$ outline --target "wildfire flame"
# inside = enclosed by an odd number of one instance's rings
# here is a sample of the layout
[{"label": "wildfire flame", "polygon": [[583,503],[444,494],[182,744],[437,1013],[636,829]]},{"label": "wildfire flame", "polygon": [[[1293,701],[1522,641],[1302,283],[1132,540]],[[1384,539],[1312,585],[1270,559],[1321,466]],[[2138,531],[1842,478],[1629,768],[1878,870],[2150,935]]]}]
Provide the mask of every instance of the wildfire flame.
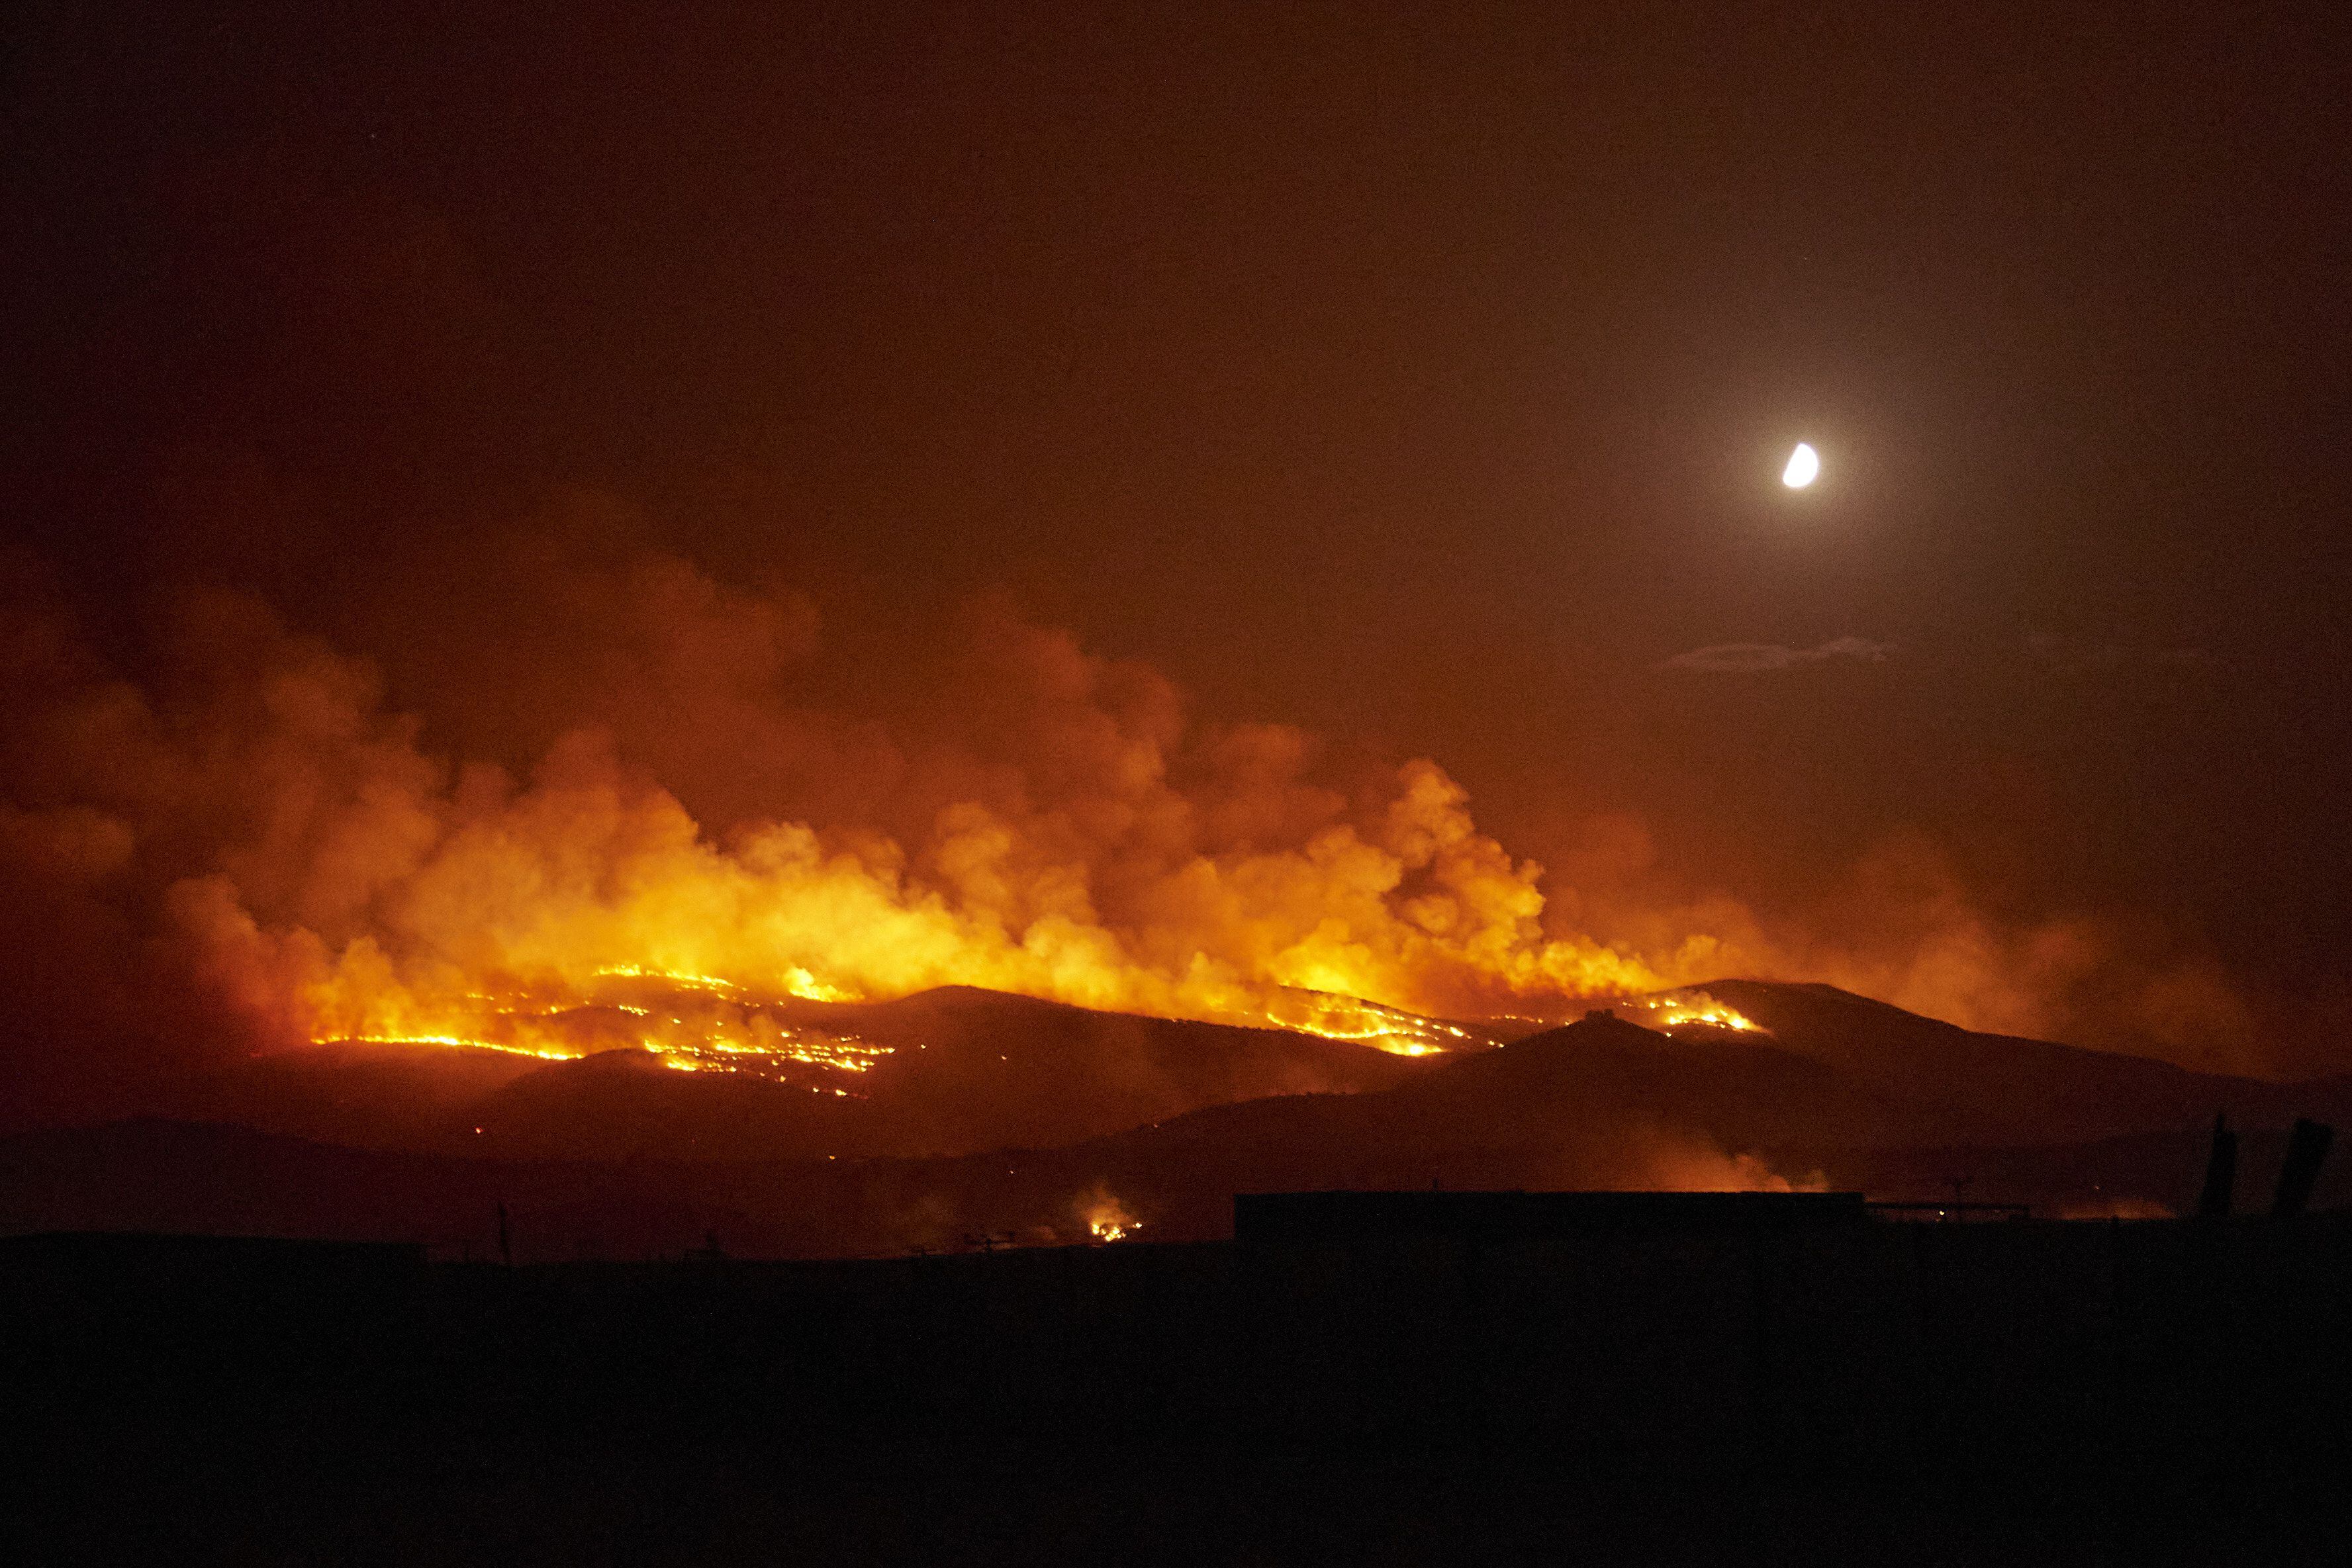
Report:
[{"label": "wildfire flame", "polygon": [[1286,987],[1271,997],[1265,1009],[1265,1021],[1294,1031],[1364,1043],[1393,1055],[1420,1056],[1446,1052],[1476,1042],[1478,1038],[1464,1028],[1359,998]]},{"label": "wildfire flame", "polygon": [[809,1029],[786,1016],[789,1002],[884,999],[945,984],[1005,990],[1109,1010],[1286,1028],[1411,1056],[1462,1049],[1478,1037],[1430,1017],[1451,999],[1477,1014],[1493,1000],[1647,990],[1661,977],[1641,959],[1586,941],[1543,936],[1536,866],[1516,862],[1470,827],[1460,790],[1432,765],[1412,764],[1373,829],[1336,823],[1295,850],[1192,854],[1164,869],[1135,920],[1112,921],[1095,905],[1087,865],[1029,866],[1016,883],[1009,862],[1034,852],[977,804],[950,809],[926,878],[912,876],[898,846],[831,841],[804,823],[759,823],[720,847],[660,790],[628,790],[609,776],[540,788],[482,821],[452,822],[407,873],[380,923],[335,946],[309,926],[262,926],[218,879],[187,890],[190,917],[211,924],[262,1007],[288,1015],[301,1039],[438,1042],[559,1058],[619,1049],[646,1050],[686,1070],[779,1072],[789,1064],[857,1072],[880,1052],[850,1036]]},{"label": "wildfire flame", "polygon": [[1099,1186],[1084,1206],[1083,1215],[1092,1239],[1098,1243],[1116,1242],[1129,1238],[1142,1228],[1142,1222],[1132,1215],[1118,1199]]},{"label": "wildfire flame", "polygon": [[252,603],[206,601],[189,610],[189,667],[169,696],[153,696],[85,657],[61,658],[17,693],[29,754],[42,758],[41,805],[8,808],[0,830],[61,886],[112,909],[257,1049],[321,1041],[380,1041],[563,1060],[626,1050],[681,1071],[789,1076],[849,1094],[887,1051],[814,1009],[961,985],[1128,1013],[1285,1028],[1412,1056],[1493,1043],[1456,1019],[1563,1012],[1577,998],[1643,995],[1722,969],[1730,948],[1704,934],[1641,954],[1548,924],[1541,868],[1478,830],[1463,789],[1428,759],[1334,781],[1319,778],[1314,739],[1285,726],[1195,727],[1157,674],[1086,654],[1070,637],[1009,620],[981,626],[970,659],[971,725],[908,741],[841,788],[885,796],[872,821],[826,825],[816,810],[698,820],[654,771],[741,765],[782,780],[841,763],[839,747],[806,754],[782,707],[775,647],[791,607],[726,590],[684,563],[664,559],[548,601],[596,606],[593,622],[550,631],[551,647],[604,636],[605,666],[659,676],[551,744],[523,784],[499,768],[420,750],[421,721],[384,710],[370,669],[277,627]]},{"label": "wildfire flame", "polygon": [[782,999],[763,998],[716,976],[660,971],[643,966],[612,966],[600,969],[584,992],[551,985],[499,993],[468,990],[441,1005],[456,1025],[443,1031],[378,1030],[315,1037],[370,1043],[425,1044],[565,1061],[614,1051],[640,1051],[654,1055],[664,1067],[688,1071],[742,1073],[784,1081],[799,1067],[851,1074],[866,1072],[895,1048],[866,1040],[850,1032],[812,1028],[780,1016]]},{"label": "wildfire flame", "polygon": [[1755,1022],[1702,990],[1682,989],[1627,998],[1610,1004],[1609,1010],[1643,1026],[1669,1032],[1677,1028],[1695,1025],[1742,1032],[1765,1032]]}]

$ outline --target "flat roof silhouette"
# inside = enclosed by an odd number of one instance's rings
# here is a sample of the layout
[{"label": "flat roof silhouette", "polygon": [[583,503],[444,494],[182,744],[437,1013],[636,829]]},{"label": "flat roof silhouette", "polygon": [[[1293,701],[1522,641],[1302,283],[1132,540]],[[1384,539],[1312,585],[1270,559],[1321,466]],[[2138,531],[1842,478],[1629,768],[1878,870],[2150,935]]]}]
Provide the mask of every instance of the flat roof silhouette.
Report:
[{"label": "flat roof silhouette", "polygon": [[1870,1216],[1860,1192],[1796,1193],[1717,1192],[1679,1193],[1632,1192],[1432,1191],[1330,1191],[1241,1194],[1234,1197],[1234,1239],[1244,1244],[1288,1244],[1416,1237],[1500,1241],[1541,1239],[1605,1231],[1666,1232],[1775,1229],[1864,1224]]},{"label": "flat roof silhouette", "polygon": [[302,1272],[405,1270],[422,1266],[425,1249],[412,1243],[225,1235],[144,1232],[77,1231],[0,1237],[0,1264],[143,1270],[234,1270]]}]

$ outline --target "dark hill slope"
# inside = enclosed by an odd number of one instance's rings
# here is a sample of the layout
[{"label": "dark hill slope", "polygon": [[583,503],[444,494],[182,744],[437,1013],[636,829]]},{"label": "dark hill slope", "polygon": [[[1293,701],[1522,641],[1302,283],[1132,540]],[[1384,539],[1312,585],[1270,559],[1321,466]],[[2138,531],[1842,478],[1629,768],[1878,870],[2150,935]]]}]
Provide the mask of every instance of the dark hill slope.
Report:
[{"label": "dark hill slope", "polygon": [[1102,1012],[989,991],[955,987],[876,1004],[785,1004],[794,1022],[891,1048],[866,1072],[797,1070],[788,1083],[746,1074],[676,1072],[633,1051],[554,1062],[425,1045],[335,1044],[260,1057],[185,1088],[171,1103],[182,1114],[341,1144],[530,1159],[715,1158],[733,1159],[949,1155],[992,1147],[1068,1144],[1217,1103],[1270,1096],[1359,1092],[1392,1086],[1433,1065],[1433,1059],[1393,1056],[1364,1044],[1287,1031]]},{"label": "dark hill slope", "polygon": [[2273,1086],[2248,1079],[2199,1073],[2157,1061],[2022,1038],[1970,1031],[1824,985],[1725,980],[1699,987],[1770,1031],[1775,1046],[1825,1064],[1880,1092],[1977,1117],[1999,1130],[2000,1141],[2025,1144],[2065,1142],[2183,1126],[2232,1104],[2268,1105],[2278,1098]]},{"label": "dark hill slope", "polygon": [[[496,1205],[505,1203],[531,1256],[678,1249],[709,1228],[745,1251],[803,1254],[953,1244],[969,1233],[1012,1231],[1031,1239],[1083,1237],[1092,1207],[1115,1202],[1157,1235],[1221,1235],[1235,1190],[1343,1186],[1700,1186],[1769,1183],[1772,1171],[1738,1157],[1791,1131],[1817,1130],[1856,1142],[1927,1125],[1914,1109],[1844,1084],[1832,1070],[1766,1046],[1681,1042],[1614,1019],[1591,1019],[1486,1054],[1447,1061],[1384,1091],[1268,1097],[1202,1110],[1056,1148],[927,1159],[774,1158],[748,1162],[648,1157],[601,1162],[463,1158],[333,1148],[227,1129],[142,1124],[13,1141],[4,1160],[12,1226],[111,1226],[413,1239],[487,1246]],[[671,1087],[636,1076],[685,1079],[687,1091],[740,1088],[621,1058],[564,1064],[574,1078],[610,1074],[615,1101]],[[501,1092],[546,1081],[536,1072]]]}]

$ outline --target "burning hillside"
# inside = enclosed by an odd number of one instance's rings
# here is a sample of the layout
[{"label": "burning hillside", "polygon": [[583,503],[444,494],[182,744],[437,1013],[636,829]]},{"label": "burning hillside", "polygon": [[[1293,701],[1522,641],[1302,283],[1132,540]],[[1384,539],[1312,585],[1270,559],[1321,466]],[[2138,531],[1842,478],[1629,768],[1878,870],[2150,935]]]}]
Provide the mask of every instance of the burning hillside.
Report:
[{"label": "burning hillside", "polygon": [[[2341,1078],[2285,1086],[2200,1075],[2139,1059],[1959,1030],[1825,988],[1724,982],[1773,1032],[1692,1023],[1666,1032],[1598,1016],[1488,1049],[1413,1059],[1298,1033],[1108,1015],[985,991],[937,991],[891,1003],[848,1004],[867,1040],[892,1046],[843,1098],[749,1074],[674,1072],[634,1050],[560,1062],[432,1047],[295,1049],[217,1075],[203,1127],[154,1121],[10,1139],[0,1149],[12,1177],[0,1229],[82,1227],[405,1238],[492,1249],[500,1208],[511,1212],[519,1257],[674,1255],[716,1229],[739,1256],[803,1256],[1112,1239],[1194,1239],[1223,1235],[1234,1192],[1361,1188],[1855,1189],[1884,1198],[1948,1200],[1959,1177],[1975,1197],[2068,1213],[2179,1213],[2195,1201],[2214,1106],[2245,1127],[2248,1189],[2268,1188],[2294,1117],[2352,1121],[2352,1083]],[[2337,1166],[2318,1201],[2344,1202],[2347,1167]]]},{"label": "burning hillside", "polygon": [[[14,1064],[27,1116],[142,1104],[186,1068],[334,1041],[562,1061],[627,1051],[681,1073],[754,1078],[854,1100],[892,1054],[927,1042],[874,1036],[855,1008],[967,987],[1119,1014],[1307,1035],[1408,1058],[1471,1050],[1575,1016],[1599,999],[1649,1025],[1745,1028],[1732,1009],[1681,988],[1723,972],[1782,972],[1809,950],[1778,946],[1727,898],[1617,912],[1606,932],[1580,928],[1588,904],[1479,826],[1464,789],[1432,759],[1370,763],[1283,725],[1196,723],[1166,679],[984,605],[965,618],[963,652],[933,697],[886,717],[806,706],[793,683],[814,642],[814,611],[788,589],[735,590],[672,558],[639,558],[619,568],[551,564],[526,551],[506,564],[514,627],[465,632],[478,647],[465,674],[422,681],[432,711],[404,712],[375,665],[287,630],[257,600],[227,593],[180,595],[124,662],[106,656],[62,599],[19,584],[7,617],[0,847],[13,946],[26,958],[3,1002],[26,1053]],[[515,710],[488,727],[530,747],[523,760],[464,755],[436,735],[483,728],[445,717],[500,693]],[[1978,938],[1956,967],[1940,913],[1917,939],[1939,980],[1999,970],[2000,947]]]},{"label": "burning hillside", "polygon": [[[1583,938],[1544,936],[1536,868],[1475,831],[1461,791],[1431,763],[1413,763],[1358,821],[1336,801],[1297,843],[1212,842],[1186,830],[1193,805],[1147,780],[1137,810],[1169,814],[1166,843],[1137,842],[1147,822],[1117,824],[1099,861],[1057,821],[1025,833],[984,802],[954,802],[920,848],[830,834],[802,822],[755,822],[718,844],[666,793],[609,777],[552,779],[473,817],[451,799],[425,806],[439,832],[373,903],[375,920],[341,944],[311,925],[263,924],[239,887],[212,881],[184,895],[222,960],[257,982],[256,1002],[310,1039],[443,1037],[547,1046],[550,1022],[602,1003],[614,981],[654,977],[724,998],[881,999],[941,985],[970,985],[1100,1009],[1238,1023],[1278,1021],[1351,1038],[1402,1038],[1362,1004],[1476,1013],[1506,1001],[1654,989],[1662,977],[1654,962]],[[656,1033],[646,1043],[687,1061],[791,1053],[767,1013],[739,1010],[706,1025],[698,1046]]]},{"label": "burning hillside", "polygon": [[[1295,1030],[1408,1053],[1449,1050],[1470,1037],[1432,1018],[1557,1011],[1581,997],[1646,992],[1719,961],[1720,943],[1702,934],[1650,952],[1547,925],[1541,870],[1477,828],[1464,791],[1433,761],[1327,778],[1307,737],[1276,726],[1201,729],[1157,675],[1083,654],[1067,638],[1008,621],[975,624],[1003,721],[961,737],[936,731],[883,742],[866,804],[831,823],[773,814],[704,822],[593,701],[522,778],[429,748],[424,722],[389,708],[368,665],[282,632],[251,601],[213,596],[181,602],[143,684],[101,663],[57,604],[27,603],[10,618],[6,862],[39,946],[74,946],[56,967],[110,978],[49,1009],[53,1020],[131,1032],[205,1030],[252,1050],[331,1040],[436,1044],[558,1060],[628,1048],[681,1070],[808,1078],[846,1093],[883,1051],[809,1010],[963,985],[1126,1013]],[[740,695],[747,661],[776,692],[773,607],[666,565],[633,580],[667,635],[712,651],[709,665],[677,676]],[[776,771],[789,716],[774,695],[735,718],[756,767]],[[840,754],[812,741],[811,770]]]}]

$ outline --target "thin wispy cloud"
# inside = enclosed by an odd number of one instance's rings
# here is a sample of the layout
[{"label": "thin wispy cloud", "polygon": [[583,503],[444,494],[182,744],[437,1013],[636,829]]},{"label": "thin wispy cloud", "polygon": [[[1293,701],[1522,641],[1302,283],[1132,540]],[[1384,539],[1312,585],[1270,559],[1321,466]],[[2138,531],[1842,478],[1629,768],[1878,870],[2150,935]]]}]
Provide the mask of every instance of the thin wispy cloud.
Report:
[{"label": "thin wispy cloud", "polygon": [[1885,663],[1895,651],[1895,644],[1854,636],[1837,637],[1812,648],[1793,648],[1780,644],[1739,643],[1707,645],[1675,655],[1654,666],[1657,671],[1706,674],[1763,674],[1837,663]]}]

